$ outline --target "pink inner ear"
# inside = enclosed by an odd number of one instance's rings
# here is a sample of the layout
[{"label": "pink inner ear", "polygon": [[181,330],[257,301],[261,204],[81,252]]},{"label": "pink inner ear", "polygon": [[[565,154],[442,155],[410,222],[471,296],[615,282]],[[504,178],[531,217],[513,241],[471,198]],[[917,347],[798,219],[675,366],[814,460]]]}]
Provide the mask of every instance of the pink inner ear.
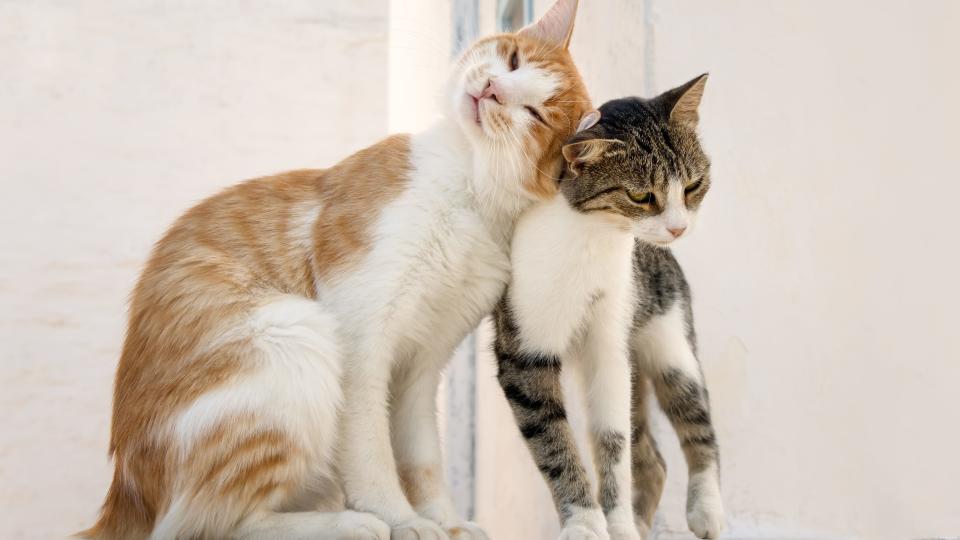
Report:
[{"label": "pink inner ear", "polygon": [[579,132],[589,128],[595,125],[599,121],[601,117],[601,113],[597,110],[593,110],[584,115],[581,120],[576,131]]},{"label": "pink inner ear", "polygon": [[530,36],[542,41],[558,44],[567,47],[571,37],[579,0],[557,0],[551,8],[536,22],[521,29],[520,34]]}]

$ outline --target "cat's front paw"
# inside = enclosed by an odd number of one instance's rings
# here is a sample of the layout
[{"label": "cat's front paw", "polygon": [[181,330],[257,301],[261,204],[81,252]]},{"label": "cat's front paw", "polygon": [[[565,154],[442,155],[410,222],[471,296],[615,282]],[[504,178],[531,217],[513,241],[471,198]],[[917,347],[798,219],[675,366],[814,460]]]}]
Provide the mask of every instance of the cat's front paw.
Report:
[{"label": "cat's front paw", "polygon": [[725,526],[725,518],[721,499],[718,492],[702,493],[688,505],[687,516],[688,527],[699,539],[715,539],[719,537]]},{"label": "cat's front paw", "polygon": [[337,534],[336,538],[342,538],[346,540],[390,540],[390,528],[387,524],[371,514],[351,511],[343,511],[338,514],[332,528]]},{"label": "cat's front paw", "polygon": [[489,540],[488,535],[475,523],[463,521],[446,499],[437,499],[422,504],[416,508],[419,515],[436,523],[445,530],[451,540]]},{"label": "cat's front paw", "polygon": [[722,511],[716,511],[712,509],[695,508],[687,513],[687,520],[689,528],[698,538],[705,539],[715,539],[719,537],[724,528],[724,515]]},{"label": "cat's front paw", "polygon": [[584,508],[573,511],[570,517],[565,521],[558,540],[610,540],[610,536],[607,531],[606,520],[602,512],[598,509],[586,509]]},{"label": "cat's front paw", "polygon": [[604,531],[600,534],[596,531],[590,529],[581,525],[574,525],[570,526],[565,526],[561,531],[559,538],[559,540],[609,540],[609,535]]},{"label": "cat's front paw", "polygon": [[436,523],[428,519],[419,516],[405,521],[393,527],[391,531],[391,540],[450,540],[450,538],[444,530]]},{"label": "cat's front paw", "polygon": [[472,522],[463,522],[446,530],[451,540],[489,540],[488,535],[476,524]]},{"label": "cat's front paw", "polygon": [[643,540],[634,523],[630,522],[609,522],[607,529],[611,540]]}]

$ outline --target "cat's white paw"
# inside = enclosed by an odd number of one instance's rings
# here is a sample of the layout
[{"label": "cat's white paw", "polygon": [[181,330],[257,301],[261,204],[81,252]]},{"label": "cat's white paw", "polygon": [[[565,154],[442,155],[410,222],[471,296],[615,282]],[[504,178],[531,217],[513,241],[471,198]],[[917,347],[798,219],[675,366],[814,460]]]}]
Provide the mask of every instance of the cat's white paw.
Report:
[{"label": "cat's white paw", "polygon": [[689,529],[699,538],[704,539],[714,539],[718,538],[724,528],[725,522],[723,509],[719,497],[707,497],[701,496],[689,506],[687,513],[687,521]]},{"label": "cat's white paw", "polygon": [[715,539],[719,537],[725,526],[725,520],[723,506],[718,483],[714,474],[691,478],[688,490],[687,521],[689,529],[700,539]]},{"label": "cat's white paw", "polygon": [[447,532],[451,540],[489,540],[488,535],[476,524],[472,522],[463,522],[455,526],[448,528],[446,532]]},{"label": "cat's white paw", "polygon": [[419,516],[410,519],[394,527],[391,532],[390,539],[393,540],[450,540],[450,538],[444,530],[436,523],[428,519]]},{"label": "cat's white paw", "polygon": [[429,501],[424,502],[415,508],[416,512],[421,516],[437,523],[443,528],[449,529],[455,524],[462,522],[449,500],[442,498],[436,498]]},{"label": "cat's white paw", "polygon": [[610,536],[607,530],[607,526],[606,519],[601,511],[597,508],[588,509],[582,508],[573,511],[570,517],[565,521],[558,540],[610,540]]},{"label": "cat's white paw", "polygon": [[489,540],[488,536],[476,523],[462,521],[446,499],[438,499],[421,505],[416,508],[419,515],[440,525],[446,532],[451,540]]},{"label": "cat's white paw", "polygon": [[605,531],[601,534],[586,527],[581,525],[573,525],[569,526],[566,526],[562,529],[558,540],[609,540],[609,536]]},{"label": "cat's white paw", "polygon": [[609,522],[607,529],[611,540],[643,540],[637,529],[636,525],[632,522]]},{"label": "cat's white paw", "polygon": [[391,533],[390,527],[384,522],[372,514],[360,512],[348,511],[343,511],[338,513],[334,526],[339,538],[343,540],[389,540]]}]

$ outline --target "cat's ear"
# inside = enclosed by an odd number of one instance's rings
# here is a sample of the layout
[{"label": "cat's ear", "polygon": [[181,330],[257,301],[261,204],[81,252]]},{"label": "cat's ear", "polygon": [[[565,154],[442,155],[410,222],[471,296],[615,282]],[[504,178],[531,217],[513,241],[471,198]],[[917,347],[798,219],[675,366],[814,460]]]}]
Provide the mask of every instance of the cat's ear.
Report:
[{"label": "cat's ear", "polygon": [[705,73],[678,87],[665,92],[663,96],[669,112],[669,121],[696,127],[699,119],[698,110],[703,94],[708,75]]},{"label": "cat's ear", "polygon": [[581,119],[576,131],[578,133],[590,128],[595,125],[600,121],[601,115],[600,111],[596,110],[592,110],[585,114]]},{"label": "cat's ear", "polygon": [[573,32],[574,22],[578,6],[578,0],[556,0],[553,6],[537,21],[521,29],[518,34],[528,36],[540,41],[557,45],[567,48]]},{"label": "cat's ear", "polygon": [[576,140],[562,147],[562,153],[570,168],[574,173],[579,174],[585,166],[597,162],[613,147],[623,143],[616,139],[585,138],[580,140]]}]

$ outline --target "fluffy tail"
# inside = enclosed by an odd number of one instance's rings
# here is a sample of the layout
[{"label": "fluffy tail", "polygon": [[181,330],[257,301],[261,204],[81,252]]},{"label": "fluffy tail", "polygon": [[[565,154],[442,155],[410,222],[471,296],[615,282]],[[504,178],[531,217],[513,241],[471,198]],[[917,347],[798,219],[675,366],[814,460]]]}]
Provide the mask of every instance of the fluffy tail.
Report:
[{"label": "fluffy tail", "polygon": [[148,538],[152,520],[137,493],[129,488],[129,484],[122,479],[121,467],[117,466],[98,520],[92,527],[76,534],[77,537],[101,540],[114,540],[127,539],[134,540]]}]

